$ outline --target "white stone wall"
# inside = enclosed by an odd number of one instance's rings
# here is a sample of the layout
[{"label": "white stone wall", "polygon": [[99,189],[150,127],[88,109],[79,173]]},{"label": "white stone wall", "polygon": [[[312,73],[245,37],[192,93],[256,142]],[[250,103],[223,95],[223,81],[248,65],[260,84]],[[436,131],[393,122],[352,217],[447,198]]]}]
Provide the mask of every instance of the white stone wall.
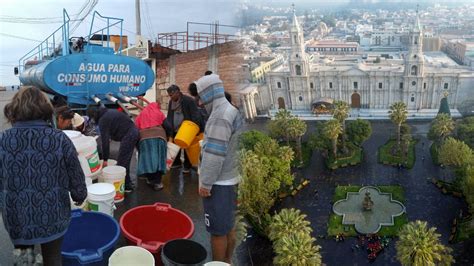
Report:
[{"label": "white stone wall", "polygon": [[[328,71],[313,73],[308,77],[296,77],[283,73],[272,73],[270,77],[271,85],[270,87],[274,108],[278,108],[278,97],[284,98],[286,108],[297,110],[310,110],[312,102],[320,98],[330,98],[338,100],[343,100],[351,104],[351,95],[356,92],[361,96],[361,108],[388,109],[393,102],[401,101],[407,104],[409,110],[428,109],[435,109],[439,107],[439,102],[445,90],[444,83],[448,84],[447,90],[450,94],[450,108],[457,108],[459,102],[473,97],[474,87],[469,90],[469,84],[474,84],[474,75],[469,79],[465,78],[461,81],[458,80],[458,75],[453,73],[447,74],[428,73],[423,77],[405,77],[402,72],[380,71],[363,72],[359,70],[352,71],[353,76],[335,71]],[[277,82],[281,82],[281,88],[277,89]],[[458,89],[462,86],[462,92],[458,96]],[[357,82],[357,88],[354,87],[354,82]],[[378,86],[382,82],[382,89]],[[400,83],[404,84],[400,90]]]},{"label": "white stone wall", "polygon": [[[460,111],[470,115],[474,114],[471,112],[474,111],[474,74],[469,75],[461,75],[459,79],[459,86],[458,93],[456,99],[456,104]],[[453,97],[448,98],[450,105]]]}]

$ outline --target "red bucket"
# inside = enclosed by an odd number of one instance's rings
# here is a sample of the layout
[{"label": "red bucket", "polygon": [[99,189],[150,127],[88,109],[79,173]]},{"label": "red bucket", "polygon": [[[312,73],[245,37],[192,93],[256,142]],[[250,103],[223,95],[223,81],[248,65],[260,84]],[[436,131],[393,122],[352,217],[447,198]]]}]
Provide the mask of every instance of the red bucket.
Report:
[{"label": "red bucket", "polygon": [[141,247],[153,253],[156,262],[161,263],[160,255],[162,246],[168,241],[176,239],[187,239],[191,238],[194,232],[194,225],[190,217],[180,210],[173,208],[169,204],[163,203],[156,203],[153,205],[144,205],[133,208],[124,213],[120,219],[120,227],[123,234],[129,244]]}]

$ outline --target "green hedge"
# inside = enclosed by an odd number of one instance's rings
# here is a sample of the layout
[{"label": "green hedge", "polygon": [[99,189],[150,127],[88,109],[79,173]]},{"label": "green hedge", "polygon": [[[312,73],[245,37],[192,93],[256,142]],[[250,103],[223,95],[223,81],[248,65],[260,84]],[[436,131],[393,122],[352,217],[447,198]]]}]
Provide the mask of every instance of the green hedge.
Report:
[{"label": "green hedge", "polygon": [[415,160],[415,145],[417,141],[413,139],[410,143],[408,150],[408,157],[406,161],[405,161],[404,157],[395,156],[391,154],[392,147],[397,144],[397,140],[389,140],[388,142],[379,148],[378,159],[379,159],[379,163],[396,166],[399,164],[403,164],[406,167],[410,169],[414,166]]},{"label": "green hedge", "polygon": [[341,167],[345,167],[358,164],[362,161],[363,157],[363,149],[351,143],[347,143],[347,148],[351,151],[351,155],[347,157],[340,157],[335,160],[331,152],[329,150],[328,152],[328,156],[326,160],[325,161],[326,167],[333,170]]},{"label": "green hedge", "polygon": [[[335,236],[339,234],[343,234],[346,236],[356,236],[357,233],[353,225],[342,225],[342,216],[337,215],[333,213],[329,216],[328,227],[328,236]],[[378,233],[378,235],[385,236],[397,236],[399,231],[403,225],[407,223],[408,219],[406,213],[394,218],[394,226],[383,226]],[[399,201],[404,204],[405,202],[404,191],[402,187],[397,185],[387,186],[376,186],[381,192],[388,193],[392,193],[392,199]],[[356,185],[349,185],[347,186],[337,186],[334,193],[333,200],[333,205],[336,201],[347,198],[346,197],[347,192],[358,192],[362,186]]]},{"label": "green hedge", "polygon": [[471,224],[473,223],[472,218],[471,218],[460,222],[457,228],[456,236],[454,242],[459,242],[473,238],[474,238],[474,226]]}]

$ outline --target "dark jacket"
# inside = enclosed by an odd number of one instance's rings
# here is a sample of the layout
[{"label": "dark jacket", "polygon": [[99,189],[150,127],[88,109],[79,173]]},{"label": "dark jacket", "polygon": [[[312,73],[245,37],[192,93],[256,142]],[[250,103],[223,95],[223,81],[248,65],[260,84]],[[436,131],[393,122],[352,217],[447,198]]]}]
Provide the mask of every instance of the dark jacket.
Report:
[{"label": "dark jacket", "polygon": [[[200,132],[204,131],[201,115],[198,109],[194,99],[192,97],[182,94],[181,102],[181,106],[184,118],[184,120],[189,120],[197,124],[200,128]],[[171,108],[171,99],[168,106],[167,120],[172,129],[176,128],[175,127],[173,122],[174,120],[174,112]],[[167,134],[174,136],[174,132],[170,132]]]},{"label": "dark jacket", "polygon": [[109,159],[110,151],[110,140],[118,141],[122,141],[123,137],[129,132],[129,130],[133,129],[138,131],[134,123],[125,113],[113,109],[101,108],[98,117],[96,117],[96,122],[97,120],[101,137],[102,147],[102,158],[105,160]]},{"label": "dark jacket", "polygon": [[14,245],[26,245],[46,243],[61,237],[66,231],[69,225],[71,208],[70,204],[69,191],[73,200],[79,203],[84,201],[87,196],[85,177],[80,164],[75,147],[71,141],[62,131],[54,129],[44,121],[38,121],[17,122],[9,129],[0,135],[0,210],[2,208],[3,222]]}]

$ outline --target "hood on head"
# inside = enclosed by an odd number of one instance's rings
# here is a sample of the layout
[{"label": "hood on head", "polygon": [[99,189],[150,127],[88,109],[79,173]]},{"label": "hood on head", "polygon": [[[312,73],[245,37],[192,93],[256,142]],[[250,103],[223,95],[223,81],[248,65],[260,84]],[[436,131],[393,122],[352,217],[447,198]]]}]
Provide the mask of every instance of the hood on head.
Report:
[{"label": "hood on head", "polygon": [[217,100],[224,99],[225,101],[225,97],[223,84],[218,75],[214,74],[210,74],[212,75],[207,75],[202,77],[197,81],[195,82],[197,89],[198,94],[201,100],[205,105],[207,109],[212,106],[212,103]]}]

